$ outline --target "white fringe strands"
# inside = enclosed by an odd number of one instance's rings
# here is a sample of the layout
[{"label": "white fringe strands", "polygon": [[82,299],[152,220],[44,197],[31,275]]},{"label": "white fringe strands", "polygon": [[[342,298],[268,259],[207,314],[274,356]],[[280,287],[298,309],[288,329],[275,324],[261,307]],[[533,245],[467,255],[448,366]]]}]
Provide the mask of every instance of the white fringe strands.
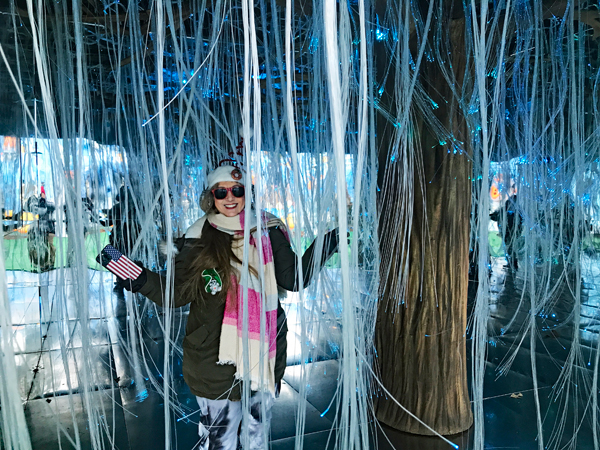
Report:
[{"label": "white fringe strands", "polygon": [[[4,258],[0,258],[0,356],[1,360],[0,369],[0,400],[2,408],[2,435],[4,447],[8,449],[23,450],[28,450],[32,449],[29,434],[22,405],[21,394],[19,387],[12,332],[11,313],[7,287],[6,272],[4,262]],[[4,251],[2,241],[0,243],[0,251]]]},{"label": "white fringe strands", "polygon": [[[379,230],[400,229],[402,237],[428,231],[414,227],[415,186],[428,186],[423,167],[440,161],[428,160],[416,124],[425,124],[452,156],[471,166],[472,215],[470,225],[478,283],[468,321],[475,448],[485,448],[484,395],[489,343],[499,341],[512,345],[496,376],[506,375],[514,361],[529,352],[538,448],[576,448],[578,434],[592,430],[594,448],[598,450],[598,339],[594,327],[599,322],[582,296],[582,279],[593,282],[595,257],[590,229],[600,230],[598,87],[600,63],[598,56],[598,11],[583,2],[502,1],[488,2],[353,2],[278,0],[234,3],[218,0],[119,2],[12,0],[1,12],[0,52],[7,113],[1,129],[17,137],[13,178],[3,178],[1,205],[12,210],[45,185],[58,223],[69,222],[68,242],[58,229],[52,270],[36,275],[35,285],[40,287],[39,326],[57,329],[56,346],[42,371],[52,387],[60,375],[67,383],[51,392],[40,389],[40,364],[33,375],[21,373],[15,361],[25,350],[11,332],[22,320],[11,308],[13,256],[6,248],[0,266],[0,314],[2,438],[5,449],[31,448],[23,407],[33,398],[65,395],[72,411],[69,423],[56,422],[57,441],[80,450],[84,432],[93,450],[115,448],[114,418],[119,408],[115,383],[107,383],[91,323],[100,317],[116,322],[108,300],[89,286],[113,283],[87,256],[103,244],[98,214],[88,217],[83,199],[91,197],[97,210],[110,208],[123,184],[122,215],[135,218],[140,227],[127,234],[133,258],[167,274],[167,304],[172,303],[173,247],[168,245],[166,258],[158,254],[158,242],[178,237],[201,214],[198,205],[207,172],[231,154],[246,167],[255,188],[246,195],[258,208],[275,211],[290,225],[292,242],[299,255],[307,244],[337,226],[340,232],[340,258],[285,303],[297,323],[298,343],[289,342],[289,351],[299,355],[299,400],[296,417],[296,449],[303,448],[310,380],[324,354],[337,356],[339,371],[330,444],[339,449],[376,448],[372,396],[388,392],[372,370],[378,292],[385,292],[403,309],[409,271],[410,238],[396,242]],[[127,321],[118,331],[107,324],[106,335],[123,348],[123,356],[107,363],[112,374],[121,363],[133,378],[119,381],[122,388],[133,389],[140,401],[149,395],[163,396],[166,448],[176,448],[175,421],[197,421],[197,411],[178,401],[173,370],[180,358],[185,316],[129,294],[124,298]],[[488,251],[496,233],[488,215],[514,191],[523,226],[511,235],[501,229],[504,242],[513,242],[518,258],[519,307],[502,330],[490,330],[489,319],[495,308],[488,275],[490,266],[503,260],[502,251]],[[425,73],[435,73],[453,92],[445,104],[457,107],[469,133],[462,137],[436,117],[437,105],[423,88]],[[559,326],[572,343],[555,379],[549,380],[539,369],[540,335]],[[449,23],[464,26],[463,41],[451,45],[465,56],[465,67],[454,67],[449,52]],[[146,326],[159,316],[161,352],[147,348]],[[561,323],[548,316],[567,290],[569,315]],[[40,180],[28,142],[32,137],[47,165]],[[242,444],[247,446],[249,383],[244,383]],[[395,196],[402,199],[380,216],[382,203]],[[84,405],[85,431],[76,415],[78,404]],[[43,355],[48,337],[41,337],[38,352]],[[339,336],[324,325],[339,324]],[[328,343],[314,348],[306,342]]]}]

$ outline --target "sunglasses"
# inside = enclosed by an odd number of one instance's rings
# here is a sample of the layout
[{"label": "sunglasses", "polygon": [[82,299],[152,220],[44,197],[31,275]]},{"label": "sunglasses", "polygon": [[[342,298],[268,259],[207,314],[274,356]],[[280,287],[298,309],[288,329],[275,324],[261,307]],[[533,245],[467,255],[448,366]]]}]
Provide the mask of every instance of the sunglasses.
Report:
[{"label": "sunglasses", "polygon": [[240,198],[245,196],[245,190],[244,186],[239,185],[227,188],[222,187],[216,188],[211,191],[215,199],[220,200],[224,200],[227,196],[228,192],[231,192],[234,197]]}]

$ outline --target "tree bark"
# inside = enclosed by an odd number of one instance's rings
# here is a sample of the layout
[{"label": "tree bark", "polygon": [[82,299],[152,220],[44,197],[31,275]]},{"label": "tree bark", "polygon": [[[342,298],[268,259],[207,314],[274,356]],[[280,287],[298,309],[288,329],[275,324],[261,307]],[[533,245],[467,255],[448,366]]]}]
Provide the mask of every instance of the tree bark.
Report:
[{"label": "tree bark", "polygon": [[[376,333],[377,367],[383,384],[396,400],[437,432],[446,435],[462,432],[472,426],[473,418],[468,394],[465,339],[469,257],[469,228],[472,164],[467,147],[469,141],[462,113],[449,85],[441,74],[437,60],[421,67],[420,83],[439,107],[434,113],[438,120],[456,139],[458,147],[450,140],[440,143],[438,135],[424,119],[418,117],[413,123],[420,142],[415,160],[422,160],[422,170],[414,174],[412,227],[408,233],[388,215],[398,213],[397,205],[388,200],[381,202],[380,248],[388,260],[382,260],[382,274],[387,274],[383,267],[391,267],[386,279],[381,280],[383,290],[378,310]],[[376,400],[376,417],[387,425],[406,432],[428,435],[432,433],[400,408],[392,398],[382,392]],[[448,29],[452,50],[449,57],[460,90],[467,64],[464,52],[464,19],[452,20]],[[403,258],[408,258],[408,275],[398,298],[394,289],[404,262]],[[388,162],[386,170],[389,186],[394,186],[393,171],[402,176],[403,168]],[[388,147],[384,130],[380,127],[380,148]],[[392,249],[386,248],[392,242],[401,243]],[[380,162],[388,161],[388,155],[384,152]],[[402,242],[407,250],[403,256]]]}]

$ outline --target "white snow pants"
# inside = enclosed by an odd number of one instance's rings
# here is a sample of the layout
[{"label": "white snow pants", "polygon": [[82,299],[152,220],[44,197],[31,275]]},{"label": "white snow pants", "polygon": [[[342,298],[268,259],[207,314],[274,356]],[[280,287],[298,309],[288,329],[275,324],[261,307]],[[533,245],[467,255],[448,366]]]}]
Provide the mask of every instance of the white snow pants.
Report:
[{"label": "white snow pants", "polygon": [[[239,436],[242,417],[242,401],[218,400],[212,400],[201,397],[196,397],[200,408],[200,415],[199,430],[200,442],[196,448],[200,450],[235,450],[242,448]],[[245,450],[263,450],[268,447],[271,416],[271,408],[274,400],[270,393],[254,393],[250,399],[250,411],[248,428],[249,438],[249,447]],[[266,413],[263,417],[263,402]]]}]

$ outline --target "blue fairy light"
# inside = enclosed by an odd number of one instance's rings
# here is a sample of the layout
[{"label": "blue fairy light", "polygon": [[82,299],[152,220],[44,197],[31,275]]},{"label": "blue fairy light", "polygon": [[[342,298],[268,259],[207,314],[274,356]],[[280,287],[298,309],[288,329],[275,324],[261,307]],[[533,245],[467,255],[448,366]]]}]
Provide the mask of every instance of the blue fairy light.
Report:
[{"label": "blue fairy light", "polygon": [[319,39],[316,37],[312,37],[310,43],[309,48],[309,52],[310,54],[314,54],[317,50],[319,45]]},{"label": "blue fairy light", "polygon": [[389,30],[382,30],[378,28],[376,31],[376,40],[378,41],[382,41],[386,40],[389,32]]},{"label": "blue fairy light", "polygon": [[149,394],[147,389],[142,390],[144,391],[139,392],[136,396],[135,401],[138,402],[142,402],[147,399]]},{"label": "blue fairy light", "polygon": [[382,41],[387,40],[388,35],[389,33],[389,29],[381,27],[379,21],[379,17],[380,16],[376,15],[376,23],[377,27],[376,29],[375,36],[377,41]]}]

